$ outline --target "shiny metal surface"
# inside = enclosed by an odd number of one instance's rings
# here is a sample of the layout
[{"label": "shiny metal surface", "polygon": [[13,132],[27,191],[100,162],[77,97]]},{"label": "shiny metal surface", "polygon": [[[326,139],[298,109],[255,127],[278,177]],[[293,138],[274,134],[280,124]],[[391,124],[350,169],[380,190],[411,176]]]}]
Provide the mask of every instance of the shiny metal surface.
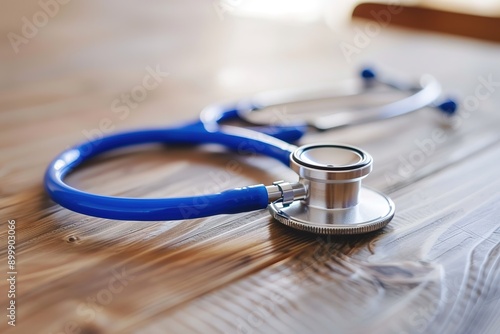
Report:
[{"label": "shiny metal surface", "polygon": [[359,191],[361,187],[361,181],[345,183],[328,183],[312,182],[306,180],[302,181],[307,184],[308,191],[308,195],[304,202],[309,206],[328,209],[347,208],[357,205],[359,201]]},{"label": "shiny metal surface", "polygon": [[292,184],[281,181],[276,182],[271,186],[267,187],[270,205],[269,209],[273,217],[284,224],[302,230],[322,234],[355,234],[369,232],[383,227],[392,219],[395,209],[394,203],[386,196],[373,190],[363,188],[361,184],[362,179],[368,175],[372,169],[373,159],[368,153],[358,148],[351,146],[327,143],[300,146],[290,155],[290,166],[299,176],[299,183]]},{"label": "shiny metal surface", "polygon": [[307,198],[307,191],[306,186],[302,183],[290,183],[282,181],[276,181],[270,186],[265,186],[268,193],[268,199],[270,203],[275,201],[281,199],[283,203],[287,204],[292,202],[296,200],[301,200]]},{"label": "shiny metal surface", "polygon": [[433,77],[429,75],[425,75],[421,77],[420,88],[414,94],[402,99],[383,106],[367,108],[356,113],[345,111],[325,116],[319,117],[309,125],[319,130],[327,130],[350,125],[356,125],[390,118],[407,114],[430,105],[438,98],[441,93],[441,87],[438,81]]},{"label": "shiny metal surface", "polygon": [[[302,178],[310,181],[339,183],[340,181],[351,182],[364,177],[372,170],[372,159],[370,155],[358,148],[351,146],[327,143],[320,143],[302,146],[295,150],[290,159],[291,160],[290,167]],[[318,161],[311,163],[311,158],[318,158]],[[302,159],[305,155],[308,159]]]},{"label": "shiny metal surface", "polygon": [[284,224],[293,228],[317,234],[360,234],[375,231],[387,225],[394,216],[395,206],[393,202],[386,196],[376,191],[362,187],[359,193],[359,201],[358,205],[348,208],[342,209],[326,209],[309,206],[301,201],[297,201],[288,206],[283,206],[282,202],[274,202],[270,204],[268,208],[271,214],[275,219]]},{"label": "shiny metal surface", "polygon": [[361,162],[363,158],[360,153],[352,150],[347,150],[343,148],[330,146],[318,147],[314,146],[300,150],[296,158],[305,163],[313,166],[324,167],[350,166]]},{"label": "shiny metal surface", "polygon": [[[423,75],[418,84],[405,87],[392,87],[399,91],[407,92],[408,96],[392,102],[381,105],[370,106],[353,110],[346,110],[334,108],[322,108],[329,111],[327,114],[303,117],[302,122],[297,119],[290,119],[286,113],[281,113],[277,116],[265,117],[257,122],[251,115],[265,109],[285,107],[294,103],[319,101],[331,99],[348,98],[357,99],[370,92],[373,87],[362,86],[345,90],[334,90],[320,87],[260,93],[242,102],[243,107],[240,106],[238,113],[241,118],[250,123],[257,125],[274,125],[279,124],[286,125],[298,123],[304,123],[317,130],[324,131],[346,126],[356,125],[390,118],[407,114],[431,105],[441,95],[441,87],[438,81],[430,75]],[[375,86],[392,86],[384,81],[378,82]],[[208,118],[213,113],[209,108],[204,113]],[[303,106],[304,110],[311,111],[309,107]]]},{"label": "shiny metal surface", "polygon": [[308,195],[305,200],[305,204],[315,207],[329,209],[352,207],[358,203],[358,195],[361,184],[361,179],[365,177],[371,171],[372,165],[372,159],[369,154],[355,147],[342,145],[324,143],[316,144],[299,147],[291,156],[291,167],[300,177],[299,182],[304,184],[308,191]]}]

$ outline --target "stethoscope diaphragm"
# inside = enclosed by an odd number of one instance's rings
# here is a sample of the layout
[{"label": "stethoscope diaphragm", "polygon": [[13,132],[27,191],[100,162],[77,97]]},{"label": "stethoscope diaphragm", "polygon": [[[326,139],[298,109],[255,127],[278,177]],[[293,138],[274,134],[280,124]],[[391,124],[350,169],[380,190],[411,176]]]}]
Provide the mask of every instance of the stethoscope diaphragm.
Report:
[{"label": "stethoscope diaphragm", "polygon": [[[362,186],[361,182],[371,170],[373,161],[370,155],[361,149],[351,146],[324,143],[303,146],[296,149],[291,156],[291,168],[300,176],[299,183],[304,189],[300,200],[286,200],[283,196],[269,204],[269,211],[274,218],[285,225],[304,231],[320,234],[357,234],[369,232],[379,229],[387,225],[394,215],[395,206],[391,199],[382,193]],[[283,182],[274,184],[284,190]],[[295,184],[290,188],[299,189],[299,185]]]}]

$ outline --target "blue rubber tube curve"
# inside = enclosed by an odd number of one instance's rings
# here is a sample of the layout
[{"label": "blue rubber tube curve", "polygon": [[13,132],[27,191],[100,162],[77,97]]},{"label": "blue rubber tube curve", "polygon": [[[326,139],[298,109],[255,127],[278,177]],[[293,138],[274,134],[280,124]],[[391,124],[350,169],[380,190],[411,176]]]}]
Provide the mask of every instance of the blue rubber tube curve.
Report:
[{"label": "blue rubber tube curve", "polygon": [[[45,188],[51,198],[65,208],[87,215],[111,219],[124,220],[154,221],[190,219],[220,214],[229,214],[256,210],[266,208],[268,204],[268,195],[264,185],[257,185],[227,190],[220,193],[198,196],[174,198],[136,198],[114,197],[92,194],[74,188],[64,183],[64,177],[72,170],[85,161],[99,154],[119,148],[134,145],[150,143],[181,144],[204,144],[208,143],[219,144],[241,153],[248,152],[265,155],[278,160],[288,166],[289,157],[295,146],[280,140],[258,132],[239,128],[225,127],[224,131],[208,131],[201,122],[178,128],[141,130],[130,132],[119,133],[77,145],[63,152],[50,163],[45,174]],[[298,136],[292,130],[291,136]]]}]

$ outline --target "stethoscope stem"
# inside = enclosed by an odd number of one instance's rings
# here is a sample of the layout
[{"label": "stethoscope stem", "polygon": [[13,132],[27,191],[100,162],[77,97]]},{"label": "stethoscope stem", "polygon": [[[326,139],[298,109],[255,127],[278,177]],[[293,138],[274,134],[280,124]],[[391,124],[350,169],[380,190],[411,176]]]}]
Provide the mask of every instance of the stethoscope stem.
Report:
[{"label": "stethoscope stem", "polygon": [[266,190],[268,195],[268,202],[271,203],[279,200],[286,205],[290,204],[295,201],[299,200],[303,200],[307,198],[308,194],[307,188],[305,184],[300,182],[291,183],[282,180],[278,181],[274,181],[272,185],[266,186]]}]

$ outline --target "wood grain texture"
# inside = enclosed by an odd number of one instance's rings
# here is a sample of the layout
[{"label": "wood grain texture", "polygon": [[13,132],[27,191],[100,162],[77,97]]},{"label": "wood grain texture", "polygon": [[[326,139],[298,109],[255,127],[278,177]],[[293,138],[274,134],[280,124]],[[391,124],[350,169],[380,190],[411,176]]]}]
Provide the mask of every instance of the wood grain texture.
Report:
[{"label": "wood grain texture", "polygon": [[[18,317],[15,329],[7,325],[2,312],[1,333],[497,333],[500,327],[500,199],[498,169],[500,161],[500,86],[484,87],[484,80],[500,81],[500,46],[471,40],[385,28],[348,61],[339,47],[342,42],[355,43],[356,30],[323,24],[238,17],[226,12],[221,20],[212,3],[180,2],[85,1],[67,3],[16,55],[5,38],[0,43],[2,58],[0,83],[1,269],[6,272],[6,247],[7,219],[17,221]],[[394,220],[382,231],[355,237],[322,237],[294,231],[273,221],[265,210],[175,222],[121,222],[78,215],[50,201],[43,190],[42,178],[45,167],[56,154],[69,145],[85,139],[85,133],[96,133],[103,118],[111,119],[114,131],[179,122],[196,118],[203,105],[242,97],[261,90],[343,80],[355,74],[358,64],[369,62],[411,79],[429,71],[438,78],[448,92],[471,104],[478,91],[489,96],[463,108],[453,122],[446,122],[428,109],[400,118],[330,133],[309,134],[301,143],[331,140],[360,146],[374,156],[375,167],[365,184],[389,193],[398,207]],[[96,159],[69,176],[69,183],[84,190],[111,195],[154,197],[210,193],[227,188],[294,178],[294,174],[277,162],[256,155],[239,156],[216,147],[167,147],[154,145],[121,151]],[[113,111],[112,103],[141,83],[149,66],[170,73],[127,116]],[[40,10],[36,1],[10,5],[12,10],[1,14],[0,33],[19,32],[23,15],[29,17]],[[6,305],[7,282],[0,279],[0,306]],[[357,22],[358,29],[366,29],[365,23]]]}]

